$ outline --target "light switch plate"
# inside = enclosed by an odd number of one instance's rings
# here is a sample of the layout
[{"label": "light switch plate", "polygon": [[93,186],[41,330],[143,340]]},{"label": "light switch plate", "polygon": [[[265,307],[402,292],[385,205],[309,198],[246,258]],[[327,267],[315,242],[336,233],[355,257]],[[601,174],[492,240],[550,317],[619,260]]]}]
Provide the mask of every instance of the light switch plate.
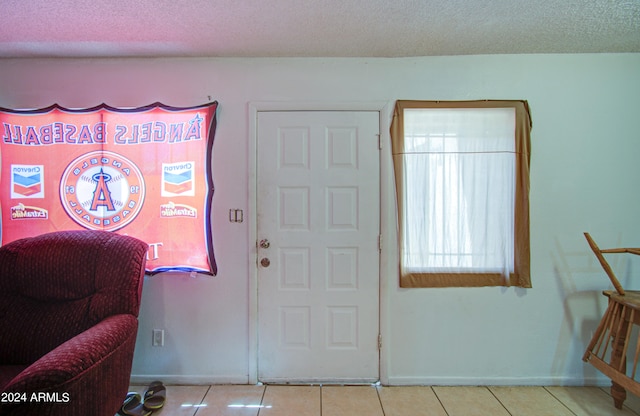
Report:
[{"label": "light switch plate", "polygon": [[152,346],[164,346],[164,330],[162,329],[153,329],[152,338]]}]

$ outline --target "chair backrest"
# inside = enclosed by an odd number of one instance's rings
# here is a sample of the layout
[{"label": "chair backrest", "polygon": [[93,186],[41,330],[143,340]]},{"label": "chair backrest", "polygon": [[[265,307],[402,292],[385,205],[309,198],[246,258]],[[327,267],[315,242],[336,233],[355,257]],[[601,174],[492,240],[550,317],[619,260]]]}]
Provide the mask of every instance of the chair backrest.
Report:
[{"label": "chair backrest", "polygon": [[625,295],[625,291],[618,280],[609,264],[604,257],[602,253],[607,251],[602,251],[595,242],[589,233],[585,232],[584,234],[587,241],[592,250],[596,256],[605,272],[614,286],[619,295]]},{"label": "chair backrest", "polygon": [[75,230],[55,232],[14,241],[0,247],[0,330],[3,340],[0,344],[0,362],[12,362],[16,364],[36,358],[109,316],[117,314],[130,314],[138,317],[148,244],[135,238],[104,231]]}]

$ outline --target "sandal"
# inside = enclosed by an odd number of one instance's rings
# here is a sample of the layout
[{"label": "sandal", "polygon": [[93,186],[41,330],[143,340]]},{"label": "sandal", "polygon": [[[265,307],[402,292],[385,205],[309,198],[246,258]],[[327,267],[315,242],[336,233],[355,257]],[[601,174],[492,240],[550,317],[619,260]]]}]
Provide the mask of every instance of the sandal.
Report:
[{"label": "sandal", "polygon": [[144,394],[144,398],[143,405],[145,409],[150,410],[157,410],[163,407],[166,399],[166,389],[161,381],[153,381],[148,387]]},{"label": "sandal", "polygon": [[118,413],[122,415],[133,416],[148,416],[152,413],[150,410],[146,409],[141,401],[141,397],[140,394],[133,392],[129,392],[126,397],[121,408]]}]

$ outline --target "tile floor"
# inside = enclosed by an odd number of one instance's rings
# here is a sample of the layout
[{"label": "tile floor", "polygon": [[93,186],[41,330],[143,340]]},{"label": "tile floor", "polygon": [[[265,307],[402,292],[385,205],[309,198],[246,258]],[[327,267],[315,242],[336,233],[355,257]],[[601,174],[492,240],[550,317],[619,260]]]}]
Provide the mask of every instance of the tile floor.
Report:
[{"label": "tile floor", "polygon": [[[615,409],[607,388],[591,387],[395,387],[357,386],[313,386],[209,385],[189,386],[167,385],[167,400],[163,409],[152,414],[162,416],[342,416],[547,416],[640,416],[640,399],[629,393],[623,410]],[[131,386],[131,390],[143,393],[145,386]]]}]

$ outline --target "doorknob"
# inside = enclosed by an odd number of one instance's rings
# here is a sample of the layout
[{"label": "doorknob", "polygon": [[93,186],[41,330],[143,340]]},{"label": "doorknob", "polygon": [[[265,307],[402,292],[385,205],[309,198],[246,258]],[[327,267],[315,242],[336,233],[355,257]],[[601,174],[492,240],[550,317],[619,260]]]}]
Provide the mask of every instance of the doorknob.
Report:
[{"label": "doorknob", "polygon": [[266,249],[270,247],[270,243],[267,239],[264,239],[260,240],[259,244],[261,248]]},{"label": "doorknob", "polygon": [[270,263],[270,260],[267,258],[263,258],[260,260],[260,264],[264,267],[269,267]]}]

